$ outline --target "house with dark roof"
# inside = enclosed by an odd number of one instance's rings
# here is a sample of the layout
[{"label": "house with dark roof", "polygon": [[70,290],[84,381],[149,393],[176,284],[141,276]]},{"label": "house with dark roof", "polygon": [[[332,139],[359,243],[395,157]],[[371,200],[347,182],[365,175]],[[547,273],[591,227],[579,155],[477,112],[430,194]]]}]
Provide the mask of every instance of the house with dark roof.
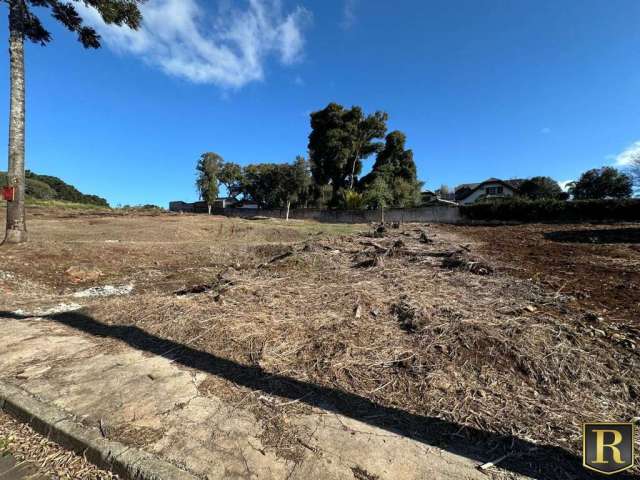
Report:
[{"label": "house with dark roof", "polygon": [[491,198],[502,198],[515,196],[525,179],[519,179],[503,180],[496,178],[491,178],[479,183],[472,183],[459,185],[455,190],[455,201],[462,205],[467,205],[475,203],[480,200]]}]

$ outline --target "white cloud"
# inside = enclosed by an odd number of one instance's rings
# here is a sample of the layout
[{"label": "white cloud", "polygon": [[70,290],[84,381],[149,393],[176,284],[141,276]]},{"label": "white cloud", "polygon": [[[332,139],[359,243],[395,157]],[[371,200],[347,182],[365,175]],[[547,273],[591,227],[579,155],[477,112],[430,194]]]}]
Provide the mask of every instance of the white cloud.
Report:
[{"label": "white cloud", "polygon": [[142,8],[144,21],[140,29],[135,31],[128,28],[104,24],[95,9],[79,4],[79,9],[86,21],[98,30],[106,44],[116,51],[136,55],[167,73],[198,83],[214,84],[226,88],[239,88],[251,82],[264,79],[264,63],[270,55],[276,56],[285,66],[300,61],[304,45],[303,31],[311,19],[311,13],[300,6],[285,15],[280,0],[249,0],[243,9],[232,7],[230,3],[224,8],[219,8],[215,18],[202,8],[200,0],[149,0]]},{"label": "white cloud", "polygon": [[348,29],[352,27],[356,21],[356,16],[355,12],[358,0],[344,0],[343,10],[342,15],[342,19],[340,24],[343,29]]},{"label": "white cloud", "polygon": [[640,162],[640,141],[637,141],[615,157],[615,164],[619,166],[625,167],[630,165],[635,162]]},{"label": "white cloud", "polygon": [[541,129],[540,133],[546,135],[551,133],[551,128],[546,127]]}]

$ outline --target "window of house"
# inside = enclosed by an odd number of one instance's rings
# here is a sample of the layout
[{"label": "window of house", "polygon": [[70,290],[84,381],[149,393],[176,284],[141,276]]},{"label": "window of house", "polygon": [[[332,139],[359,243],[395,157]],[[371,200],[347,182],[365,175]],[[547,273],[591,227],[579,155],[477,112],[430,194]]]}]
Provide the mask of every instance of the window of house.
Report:
[{"label": "window of house", "polygon": [[486,190],[486,194],[489,195],[498,195],[503,194],[503,187],[501,186],[496,186],[494,187],[487,187]]}]

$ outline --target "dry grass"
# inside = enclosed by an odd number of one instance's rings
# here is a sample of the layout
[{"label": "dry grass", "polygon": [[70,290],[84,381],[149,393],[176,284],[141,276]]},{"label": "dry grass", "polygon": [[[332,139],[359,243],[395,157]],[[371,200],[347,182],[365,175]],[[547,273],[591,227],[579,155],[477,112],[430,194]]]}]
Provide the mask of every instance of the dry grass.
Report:
[{"label": "dry grass", "polygon": [[[398,248],[395,236],[376,243],[396,252],[382,255],[367,237],[350,237],[314,243],[312,247],[297,244],[294,254],[266,266],[257,252],[254,267],[231,268],[224,273],[225,291],[177,298],[169,294],[113,299],[94,306],[90,311],[97,319],[115,324],[132,323],[155,335],[246,365],[260,367],[266,374],[277,374],[367,397],[382,405],[425,416],[433,416],[485,431],[512,435],[538,443],[558,445],[570,451],[579,453],[581,423],[597,419],[628,420],[637,414],[640,360],[635,347],[639,330],[623,325],[594,323],[584,312],[568,310],[566,296],[545,291],[533,284],[500,275],[477,275],[466,269],[449,269],[439,254],[452,251],[451,241],[443,240],[426,247],[410,232],[397,235],[407,247]],[[206,385],[212,393],[228,392],[229,398],[262,409],[258,394],[245,398],[249,391],[212,376]],[[384,260],[369,269],[358,268],[363,254]],[[466,264],[487,264],[485,260],[471,259]]]},{"label": "dry grass", "polygon": [[[459,237],[446,231],[406,226],[377,238],[357,233],[345,234],[343,228],[304,223],[289,225],[228,220],[183,216],[159,216],[105,220],[61,243],[67,254],[54,257],[36,277],[47,280],[51,269],[63,270],[69,263],[91,260],[107,273],[104,279],[135,282],[134,296],[91,300],[85,312],[102,323],[137,326],[146,332],[262,371],[346,392],[416,415],[436,417],[486,432],[511,435],[537,444],[556,445],[579,455],[582,421],[628,420],[638,415],[640,357],[637,326],[623,322],[600,321],[575,298],[532,281],[514,278]],[[294,454],[296,433],[288,431],[281,418],[287,413],[307,411],[304,401],[282,405],[289,399],[272,399],[211,374],[201,388],[259,413],[266,425],[267,444],[283,455]],[[574,473],[573,467],[548,461],[539,467],[544,478],[563,478]],[[19,276],[27,250],[14,250],[9,270]],[[122,245],[108,245],[110,255],[119,247],[118,258],[108,258],[103,251],[105,232],[120,239]],[[66,235],[68,223],[50,222],[46,235]],[[42,236],[34,243],[40,255],[52,254],[52,244]],[[173,292],[196,285],[206,285],[205,293],[178,295]],[[52,280],[48,284],[62,292],[72,287]],[[163,237],[149,241],[150,234]]]}]

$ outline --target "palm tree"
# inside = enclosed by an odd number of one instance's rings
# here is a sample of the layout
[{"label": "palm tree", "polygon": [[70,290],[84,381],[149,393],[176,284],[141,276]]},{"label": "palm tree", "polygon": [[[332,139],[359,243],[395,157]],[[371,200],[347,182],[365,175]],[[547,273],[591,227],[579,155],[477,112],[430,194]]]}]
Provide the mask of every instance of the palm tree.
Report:
[{"label": "palm tree", "polygon": [[[50,8],[53,17],[70,30],[78,35],[78,39],[85,48],[100,48],[100,37],[93,28],[85,26],[73,3],[57,0],[3,0],[8,4],[9,14],[10,89],[10,106],[8,168],[8,185],[14,188],[14,200],[7,202],[6,231],[4,243],[20,243],[27,240],[27,232],[25,218],[25,84],[24,57],[24,38],[44,46],[51,41],[51,36],[37,17],[32,12],[32,6]],[[96,9],[105,22],[137,29],[142,21],[142,16],[139,7],[145,0],[82,0],[82,3]]]}]

